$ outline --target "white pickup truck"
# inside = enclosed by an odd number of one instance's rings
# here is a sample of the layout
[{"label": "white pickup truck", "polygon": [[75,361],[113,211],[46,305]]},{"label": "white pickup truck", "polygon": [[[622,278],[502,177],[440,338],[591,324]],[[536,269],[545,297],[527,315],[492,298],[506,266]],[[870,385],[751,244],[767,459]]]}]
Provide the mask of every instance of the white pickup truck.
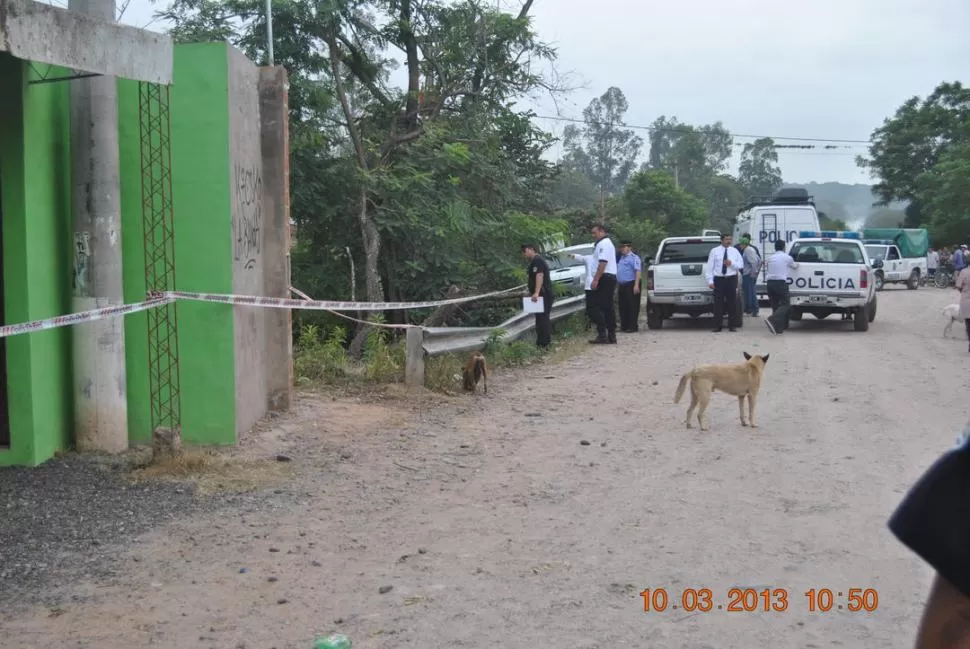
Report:
[{"label": "white pickup truck", "polygon": [[[647,325],[649,329],[662,329],[663,321],[677,314],[685,314],[693,318],[713,312],[713,291],[708,287],[704,272],[704,268],[711,250],[720,244],[720,236],[703,236],[699,237],[668,237],[661,242],[655,256],[646,269],[647,298],[646,303]],[[738,298],[740,314],[740,290]]]},{"label": "white pickup truck", "polygon": [[881,291],[886,283],[905,283],[908,289],[913,290],[917,289],[921,279],[927,277],[927,261],[925,256],[910,258],[903,257],[899,247],[892,241],[864,240],[867,256],[872,260],[880,260],[884,264],[875,274],[876,291]]},{"label": "white pickup truck", "polygon": [[789,252],[799,265],[797,269],[793,269],[789,278],[790,294],[790,320],[799,321],[806,312],[818,319],[823,319],[835,313],[846,315],[852,318],[855,331],[865,332],[875,319],[877,305],[875,279],[875,271],[883,266],[881,260],[870,260],[866,252],[866,248],[855,232],[826,232],[810,233],[804,232],[793,243]]}]

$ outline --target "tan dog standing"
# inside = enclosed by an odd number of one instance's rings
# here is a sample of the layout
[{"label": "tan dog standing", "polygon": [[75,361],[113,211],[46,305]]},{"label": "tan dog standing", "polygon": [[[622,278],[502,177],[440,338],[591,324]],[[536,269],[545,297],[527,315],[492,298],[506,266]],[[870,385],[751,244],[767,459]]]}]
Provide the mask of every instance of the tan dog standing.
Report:
[{"label": "tan dog standing", "polygon": [[755,405],[765,367],[770,355],[758,356],[742,352],[747,362],[734,364],[713,364],[697,366],[681,377],[673,402],[679,404],[689,380],[691,393],[691,402],[687,411],[685,423],[687,428],[692,428],[690,419],[696,407],[698,410],[697,419],[702,431],[708,430],[705,414],[712,394],[716,390],[738,397],[741,424],[748,427],[749,422],[745,420],[744,406],[745,396],[748,400],[748,411],[751,428],[756,428],[755,417]]}]

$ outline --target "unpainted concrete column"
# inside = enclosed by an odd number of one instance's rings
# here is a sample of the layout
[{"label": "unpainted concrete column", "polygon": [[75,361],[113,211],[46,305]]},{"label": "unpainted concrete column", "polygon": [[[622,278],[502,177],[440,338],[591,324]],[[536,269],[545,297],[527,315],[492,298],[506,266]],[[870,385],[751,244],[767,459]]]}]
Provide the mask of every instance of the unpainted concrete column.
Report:
[{"label": "unpainted concrete column", "polygon": [[[264,295],[272,297],[290,297],[291,270],[290,265],[291,235],[290,231],[289,152],[287,73],[282,67],[262,67],[259,80],[261,148],[263,167],[263,191],[264,211],[266,215],[263,257]],[[266,309],[266,349],[268,404],[269,410],[287,410],[291,406],[293,387],[292,339],[292,311],[285,309]]]},{"label": "unpainted concrete column", "polygon": [[[72,158],[74,285],[73,311],[80,311],[122,304],[124,300],[122,265],[117,90],[115,77],[101,76],[71,81],[71,140]],[[74,438],[78,451],[124,452],[128,446],[124,321],[122,317],[73,326],[74,394],[75,401]],[[115,22],[115,0],[70,0],[68,9],[105,21]]]}]

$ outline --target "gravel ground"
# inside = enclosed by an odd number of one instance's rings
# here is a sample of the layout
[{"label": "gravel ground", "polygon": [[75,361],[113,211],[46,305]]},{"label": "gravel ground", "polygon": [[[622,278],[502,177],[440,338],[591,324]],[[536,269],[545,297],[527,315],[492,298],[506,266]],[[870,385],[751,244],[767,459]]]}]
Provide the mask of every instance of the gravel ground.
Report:
[{"label": "gravel ground", "polygon": [[[423,393],[382,400],[310,396],[250,442],[254,455],[289,454],[296,476],[276,490],[200,501],[168,484],[135,489],[74,460],[33,472],[1,471],[0,571],[14,570],[12,591],[3,580],[3,598],[42,603],[0,613],[5,647],[128,648],[138,646],[269,649],[310,647],[314,635],[339,630],[353,637],[355,649],[402,647],[523,647],[812,648],[826,646],[910,648],[931,572],[889,535],[885,521],[908,487],[952,441],[966,417],[966,405],[947,368],[967,355],[965,340],[943,340],[940,310],[954,296],[942,290],[881,292],[878,318],[867,334],[834,320],[804,322],[783,336],[771,337],[759,320],[748,319],[742,332],[711,335],[708,322],[679,322],[663,330],[624,336],[617,347],[593,349],[567,362],[494,375],[488,396],[439,397]],[[684,404],[671,405],[679,376],[696,363],[741,361],[741,351],[771,353],[755,431],[739,426],[736,399],[716,394],[709,411],[710,432],[683,429]],[[786,611],[727,613],[732,587],[787,590]],[[879,595],[877,612],[846,611],[848,588],[873,588]],[[708,613],[682,611],[682,590],[711,588],[714,608]],[[810,612],[804,592],[830,588],[836,598],[831,612]],[[667,588],[669,608],[645,613],[640,591]],[[24,563],[47,580],[25,579]]]},{"label": "gravel ground", "polygon": [[131,484],[125,477],[123,464],[94,457],[65,456],[48,462],[36,469],[13,468],[0,470],[0,604],[7,611],[13,606],[37,602],[49,588],[86,579],[103,579],[115,575],[119,568],[113,544],[129,542],[138,535],[182,516],[202,510],[214,502],[194,498],[191,489],[181,485],[155,483]]}]

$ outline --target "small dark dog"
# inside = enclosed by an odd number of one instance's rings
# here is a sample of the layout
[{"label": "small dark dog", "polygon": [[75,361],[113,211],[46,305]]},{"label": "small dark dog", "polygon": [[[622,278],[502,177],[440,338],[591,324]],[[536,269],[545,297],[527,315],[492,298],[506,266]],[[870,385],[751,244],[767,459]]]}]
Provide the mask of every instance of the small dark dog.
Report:
[{"label": "small dark dog", "polygon": [[463,371],[463,387],[465,391],[475,391],[480,380],[484,382],[484,393],[487,394],[487,364],[484,355],[480,352],[474,352],[469,358]]}]

